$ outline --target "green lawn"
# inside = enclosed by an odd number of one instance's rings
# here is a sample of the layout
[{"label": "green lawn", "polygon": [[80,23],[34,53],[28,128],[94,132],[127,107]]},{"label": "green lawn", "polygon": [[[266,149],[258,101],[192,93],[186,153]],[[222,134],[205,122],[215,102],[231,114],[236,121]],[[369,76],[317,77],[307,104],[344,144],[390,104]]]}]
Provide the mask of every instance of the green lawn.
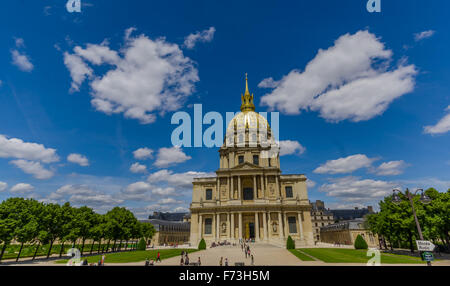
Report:
[{"label": "green lawn", "polygon": [[[330,248],[303,248],[300,250],[324,262],[329,263],[367,263],[372,256],[370,257],[367,256],[367,251],[363,250],[348,249]],[[403,255],[387,254],[381,253],[381,264],[425,264],[420,258],[409,256]]]},{"label": "green lawn", "polygon": [[310,257],[306,255],[300,251],[296,249],[289,249],[290,252],[298,258],[303,261],[313,261],[315,260]]},{"label": "green lawn", "polygon": [[[15,244],[13,245],[8,245],[5,251],[4,255],[2,259],[6,260],[7,259],[16,259],[21,245]],[[36,249],[37,245],[29,245],[24,245],[21,253],[20,258],[32,257]],[[46,256],[50,247],[49,243],[45,245],[39,245],[39,248],[36,257]],[[62,246],[58,244],[54,244],[51,251],[51,254],[59,254]],[[70,243],[65,243],[64,248],[63,254],[64,256],[72,246]],[[92,244],[85,244],[84,253],[89,253],[91,249]],[[98,245],[99,244],[95,243],[93,249],[93,253],[98,252]],[[81,250],[81,243],[74,246]],[[106,243],[101,245],[101,248],[106,248],[107,244]],[[122,243],[121,247],[124,248],[125,243]],[[133,246],[129,242],[129,247]],[[111,248],[112,246],[112,242],[109,246]],[[0,249],[2,246],[0,244]]]},{"label": "green lawn", "polygon": [[[158,251],[160,252],[160,256],[162,260],[180,255],[182,251],[186,251],[190,253],[197,251],[197,249],[162,249],[158,250],[134,251],[125,252],[111,253],[105,253],[105,264],[112,263],[120,263],[137,262],[144,261],[148,258],[155,261]],[[97,263],[101,259],[101,255],[96,255],[92,256],[86,257],[89,263]],[[56,261],[56,263],[67,263],[68,259]]]}]

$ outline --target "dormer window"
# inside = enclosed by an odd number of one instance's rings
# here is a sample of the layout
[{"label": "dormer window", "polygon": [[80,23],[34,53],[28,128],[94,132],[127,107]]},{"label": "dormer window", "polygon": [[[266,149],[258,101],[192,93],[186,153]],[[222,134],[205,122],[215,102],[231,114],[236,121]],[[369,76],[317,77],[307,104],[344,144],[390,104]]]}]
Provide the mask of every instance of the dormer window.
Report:
[{"label": "dormer window", "polygon": [[244,156],[240,155],[242,156],[238,156],[238,162],[239,164],[243,164],[244,162]]}]

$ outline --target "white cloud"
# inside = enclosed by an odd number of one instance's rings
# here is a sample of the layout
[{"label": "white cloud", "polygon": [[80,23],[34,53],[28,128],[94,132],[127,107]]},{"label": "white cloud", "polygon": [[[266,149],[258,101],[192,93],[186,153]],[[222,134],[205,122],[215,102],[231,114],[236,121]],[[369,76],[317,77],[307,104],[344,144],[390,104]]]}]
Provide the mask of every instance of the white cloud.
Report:
[{"label": "white cloud", "polygon": [[[66,64],[72,74],[72,89],[76,91],[87,76],[91,79],[90,85],[92,98],[91,103],[97,110],[108,114],[123,113],[126,118],[138,119],[143,124],[153,123],[156,119],[156,113],[163,113],[179,109],[193,92],[195,83],[199,81],[198,72],[192,60],[184,56],[178,45],[167,42],[163,37],[153,40],[144,35],[132,38],[129,28],[125,36],[125,46],[118,52],[110,49],[105,41],[101,45],[87,44],[85,49],[77,45],[74,49],[74,54],[65,53],[65,60],[71,58],[72,65]],[[92,72],[86,62],[96,65],[107,65],[111,68],[102,75],[91,76]]]},{"label": "white cloud", "polygon": [[145,147],[137,149],[133,152],[134,158],[138,160],[142,160],[149,159],[153,158],[153,150],[146,147]]},{"label": "white cloud", "polygon": [[0,180],[0,192],[5,191],[7,188],[8,184],[4,182],[2,182]]},{"label": "white cloud", "polygon": [[34,178],[44,180],[44,179],[48,179],[54,176],[54,172],[43,167],[40,162],[30,161],[29,161],[21,159],[17,160],[14,160],[10,162],[12,164],[21,169],[25,173],[33,175]]},{"label": "white cloud", "polygon": [[155,163],[153,164],[157,167],[167,167],[171,165],[173,165],[184,162],[191,159],[191,157],[185,154],[180,147],[175,146],[170,148],[166,148],[164,147],[159,149],[158,152]]},{"label": "white cloud", "polygon": [[70,91],[71,92],[79,91],[81,85],[87,78],[91,78],[93,74],[93,70],[86,64],[80,56],[74,54],[70,54],[66,52],[64,54],[64,63],[68,69],[70,73],[72,80]]},{"label": "white cloud", "polygon": [[64,185],[54,192],[49,195],[47,199],[57,201],[62,203],[67,201],[76,206],[80,206],[84,205],[95,208],[100,207],[110,207],[118,205],[124,202],[122,199],[116,198],[111,195],[100,192],[93,189],[86,185]]},{"label": "white cloud", "polygon": [[273,109],[277,109],[288,114],[298,114],[302,110],[320,111],[320,116],[329,121],[336,122],[348,119],[354,122],[368,120],[383,113],[392,101],[414,89],[414,78],[417,73],[414,65],[405,65],[403,60],[397,67],[389,68],[392,57],[392,51],[386,49],[384,44],[374,35],[366,31],[360,31],[352,35],[345,34],[335,41],[334,45],[326,50],[320,49],[314,59],[309,62],[304,71],[293,70],[279,81],[271,79],[266,79],[259,83],[265,87],[272,85],[276,88],[270,93],[262,97],[261,103]]},{"label": "white cloud", "polygon": [[163,187],[155,186],[149,183],[140,181],[141,182],[136,182],[129,185],[121,192],[121,198],[128,200],[145,201],[151,201],[154,199],[154,195],[159,197],[163,196],[174,195],[175,189],[172,187]]},{"label": "white cloud", "polygon": [[443,117],[436,125],[430,126],[425,126],[424,128],[424,132],[428,134],[442,134],[447,132],[450,131],[450,104],[446,109],[446,111],[449,113]]},{"label": "white cloud", "polygon": [[185,38],[184,45],[189,49],[193,49],[195,46],[197,42],[210,42],[213,40],[214,34],[216,30],[214,27],[210,27],[210,28],[205,30],[196,32],[197,33],[190,34],[186,37]]},{"label": "white cloud", "polygon": [[145,173],[147,172],[147,168],[146,166],[141,164],[137,162],[131,165],[130,170],[133,173]]},{"label": "white cloud", "polygon": [[68,154],[67,161],[68,161],[72,163],[79,164],[77,165],[84,166],[89,166],[89,161],[87,157],[83,155],[74,153],[73,153],[69,155]]},{"label": "white cloud", "polygon": [[327,174],[337,174],[350,173],[358,169],[362,168],[366,168],[370,167],[373,161],[378,160],[375,158],[369,158],[365,155],[361,154],[357,154],[346,157],[328,161],[324,164],[320,166],[313,171],[314,173]]},{"label": "white cloud", "polygon": [[259,88],[276,88],[279,84],[279,82],[274,80],[272,77],[268,77],[270,78],[263,79],[258,85]]},{"label": "white cloud", "polygon": [[155,183],[166,182],[169,186],[173,186],[179,188],[183,188],[188,189],[192,188],[192,183],[194,178],[207,177],[215,177],[216,175],[215,173],[211,173],[191,171],[186,172],[182,173],[174,173],[170,170],[164,169],[151,174],[148,176],[147,181],[150,183]]},{"label": "white cloud", "polygon": [[392,161],[383,163],[374,170],[376,174],[381,175],[398,175],[403,173],[403,169],[408,166],[407,165],[403,160],[398,160],[400,161]]},{"label": "white cloud", "polygon": [[27,194],[33,191],[34,187],[32,185],[25,183],[19,183],[11,187],[10,191],[15,194]]},{"label": "white cloud", "polygon": [[298,141],[287,140],[283,140],[279,142],[280,146],[280,156],[290,155],[293,154],[300,155],[304,153],[306,149],[306,148],[301,145]]},{"label": "white cloud", "polygon": [[428,31],[424,31],[419,33],[414,34],[414,37],[415,41],[420,41],[424,39],[432,37],[435,33],[435,31],[433,30],[426,30]]},{"label": "white cloud", "polygon": [[0,134],[0,158],[14,158],[31,160],[44,162],[45,163],[57,162],[59,159],[55,149],[50,148],[46,148],[44,145],[35,143],[27,143],[20,139],[16,138],[11,138],[9,139],[5,136]]},{"label": "white cloud", "polygon": [[21,71],[30,72],[32,71],[34,67],[33,65],[26,54],[24,53],[22,53],[15,49],[11,50],[12,59],[12,63],[20,69]]},{"label": "white cloud", "polygon": [[322,185],[319,190],[328,194],[326,195],[338,198],[347,202],[359,202],[357,203],[372,202],[381,199],[392,193],[392,190],[398,186],[396,183],[378,180],[367,179],[361,180],[355,177],[344,177],[332,181],[331,183]]},{"label": "white cloud", "polygon": [[310,188],[314,188],[316,186],[316,182],[310,179],[308,179],[307,182],[307,187]]}]

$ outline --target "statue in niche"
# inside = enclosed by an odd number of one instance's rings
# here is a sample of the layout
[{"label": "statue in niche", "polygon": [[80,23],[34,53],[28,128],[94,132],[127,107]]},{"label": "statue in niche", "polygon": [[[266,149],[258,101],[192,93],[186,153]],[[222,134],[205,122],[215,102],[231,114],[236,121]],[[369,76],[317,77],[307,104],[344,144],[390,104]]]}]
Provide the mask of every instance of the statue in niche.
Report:
[{"label": "statue in niche", "polygon": [[273,222],[272,225],[272,229],[273,233],[277,233],[278,227],[278,226],[277,222]]},{"label": "statue in niche", "polygon": [[227,230],[227,226],[225,222],[223,222],[222,225],[221,230],[223,234],[225,234]]},{"label": "statue in niche", "polygon": [[274,196],[275,192],[274,194],[274,188],[273,184],[270,184],[269,187],[269,191],[271,196]]}]

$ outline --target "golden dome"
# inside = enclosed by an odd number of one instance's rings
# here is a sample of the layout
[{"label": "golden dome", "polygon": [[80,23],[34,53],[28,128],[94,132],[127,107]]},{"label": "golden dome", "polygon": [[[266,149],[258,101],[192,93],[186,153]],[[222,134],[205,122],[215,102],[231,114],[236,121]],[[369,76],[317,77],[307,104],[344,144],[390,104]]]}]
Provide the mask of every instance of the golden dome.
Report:
[{"label": "golden dome", "polygon": [[265,142],[270,141],[269,146],[272,141],[270,126],[266,118],[260,114],[254,111],[255,107],[253,103],[253,95],[249,95],[247,75],[246,73],[246,88],[245,93],[242,98],[241,112],[235,115],[229,123],[227,128],[225,141],[227,144],[233,144],[233,134],[235,139],[235,144],[243,142],[245,137],[245,142],[253,141],[253,142],[257,141],[258,144],[263,141]]}]

